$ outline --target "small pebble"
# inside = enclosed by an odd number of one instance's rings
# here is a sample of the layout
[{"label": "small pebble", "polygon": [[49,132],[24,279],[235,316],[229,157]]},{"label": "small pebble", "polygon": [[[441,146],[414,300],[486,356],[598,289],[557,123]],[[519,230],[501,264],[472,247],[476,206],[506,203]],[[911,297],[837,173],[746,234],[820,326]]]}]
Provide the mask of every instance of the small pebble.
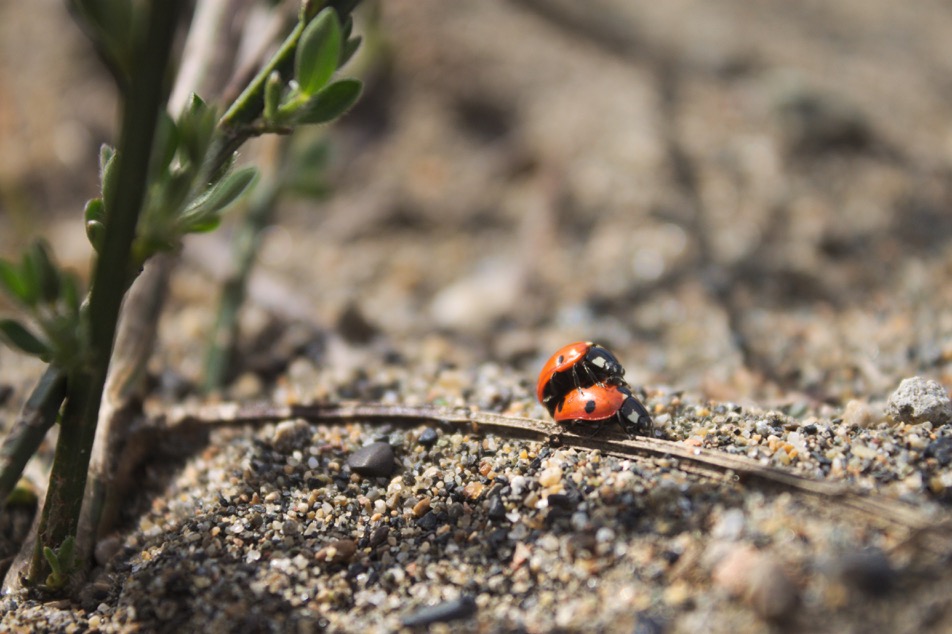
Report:
[{"label": "small pebble", "polygon": [[952,437],[941,437],[928,444],[924,451],[924,457],[929,458],[934,458],[938,463],[940,467],[948,467],[952,459]]},{"label": "small pebble", "polygon": [[412,511],[412,515],[416,518],[420,518],[427,514],[430,510],[430,502],[429,498],[424,497],[413,507]]},{"label": "small pebble", "polygon": [[845,408],[842,416],[844,425],[866,428],[876,425],[883,420],[883,413],[869,404],[863,401],[853,399],[848,402]]},{"label": "small pebble", "polygon": [[350,561],[356,553],[357,545],[353,540],[345,539],[333,541],[322,548],[315,554],[315,559],[319,561],[325,561],[329,563],[345,563]]},{"label": "small pebble", "polygon": [[797,589],[781,566],[769,555],[761,552],[746,544],[739,544],[726,553],[713,571],[714,582],[733,596],[742,598],[763,618],[770,620],[779,619],[790,614],[799,602]]},{"label": "small pebble", "polygon": [[374,442],[358,449],[349,456],[347,462],[352,471],[363,476],[372,477],[386,477],[391,475],[395,469],[394,455],[392,447],[387,442]]},{"label": "small pebble", "polygon": [[854,587],[872,596],[883,596],[889,592],[896,580],[896,572],[886,555],[879,548],[871,548],[866,550],[845,555],[833,563],[833,569],[836,574],[845,585]]},{"label": "small pebble", "polygon": [[952,401],[944,387],[934,380],[928,380],[917,376],[903,380],[896,391],[889,398],[887,404],[887,413],[897,421],[912,424],[919,424],[928,421],[936,425],[942,425],[952,421]]},{"label": "small pebble", "polygon": [[369,540],[369,544],[373,549],[387,541],[390,530],[388,525],[384,524],[373,530]]},{"label": "small pebble", "polygon": [[426,447],[432,446],[438,439],[438,435],[437,431],[433,428],[428,427],[422,431],[418,438],[418,443]]},{"label": "small pebble", "polygon": [[420,627],[436,623],[444,623],[469,617],[475,614],[477,610],[476,602],[472,597],[463,595],[457,599],[422,608],[402,619],[403,627]]}]

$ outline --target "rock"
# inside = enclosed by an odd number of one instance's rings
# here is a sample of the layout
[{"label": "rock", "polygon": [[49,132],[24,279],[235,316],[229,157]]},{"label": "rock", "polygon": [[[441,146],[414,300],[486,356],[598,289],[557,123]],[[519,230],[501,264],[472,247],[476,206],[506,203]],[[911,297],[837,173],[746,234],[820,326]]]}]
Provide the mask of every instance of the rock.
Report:
[{"label": "rock", "polygon": [[351,561],[357,550],[357,545],[353,540],[345,539],[334,541],[328,544],[315,553],[315,560],[330,563],[345,563]]},{"label": "rock", "polygon": [[941,468],[947,467],[952,461],[952,437],[940,437],[928,444],[924,451],[923,456],[926,458],[935,458]]},{"label": "rock", "polygon": [[792,613],[799,602],[799,595],[796,587],[779,563],[767,556],[761,556],[750,572],[749,583],[746,599],[753,609],[764,619],[773,620],[780,619]]},{"label": "rock", "polygon": [[369,544],[371,548],[375,548],[386,542],[389,535],[390,530],[388,525],[384,524],[374,529],[369,540]]},{"label": "rock", "polygon": [[853,399],[848,402],[844,410],[842,417],[844,425],[865,428],[873,426],[883,421],[884,416],[882,411],[863,401]]},{"label": "rock", "polygon": [[337,322],[337,331],[349,344],[356,345],[363,345],[369,343],[378,332],[378,328],[367,320],[357,303],[350,302],[338,317]]},{"label": "rock", "polygon": [[896,581],[896,572],[886,555],[879,549],[875,548],[865,550],[844,555],[834,562],[832,567],[835,573],[844,584],[858,589],[872,596],[882,596],[888,593]]},{"label": "rock", "polygon": [[307,445],[312,432],[310,424],[302,419],[293,419],[295,420],[283,421],[276,425],[273,440],[274,447],[279,451],[288,453]]},{"label": "rock", "polygon": [[897,421],[912,424],[918,424],[928,421],[935,425],[940,425],[952,422],[952,400],[943,386],[936,381],[924,379],[918,376],[905,379],[900,383],[898,388],[889,398],[887,405],[887,413]]},{"label": "rock", "polygon": [[475,600],[469,596],[462,596],[453,600],[422,608],[402,619],[403,627],[420,627],[436,623],[444,623],[469,617],[476,613],[477,607]]},{"label": "rock", "polygon": [[490,501],[487,513],[489,518],[495,520],[503,520],[506,516],[506,510],[505,505],[499,497],[493,497]]},{"label": "rock", "polygon": [[363,476],[372,477],[386,477],[392,474],[395,469],[394,455],[392,447],[387,442],[374,442],[358,449],[349,456],[347,463],[353,472]]},{"label": "rock", "polygon": [[761,552],[746,544],[739,544],[726,552],[714,569],[712,577],[715,583],[724,589],[731,595],[742,599],[764,619],[775,620],[789,615],[797,605],[799,601],[797,588],[781,566],[769,555]]},{"label": "rock", "polygon": [[435,429],[428,427],[422,431],[417,440],[420,445],[427,447],[431,446],[436,443],[438,439],[438,435]]}]

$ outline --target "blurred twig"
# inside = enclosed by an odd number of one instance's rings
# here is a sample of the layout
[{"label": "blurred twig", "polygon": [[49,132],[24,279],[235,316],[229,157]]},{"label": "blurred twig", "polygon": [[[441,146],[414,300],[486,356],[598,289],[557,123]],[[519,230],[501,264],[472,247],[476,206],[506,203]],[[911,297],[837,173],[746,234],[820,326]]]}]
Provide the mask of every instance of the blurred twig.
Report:
[{"label": "blurred twig", "polygon": [[173,409],[164,417],[150,421],[138,430],[136,444],[152,444],[158,436],[174,430],[222,425],[258,424],[299,418],[324,424],[361,422],[412,425],[428,423],[500,433],[504,435],[552,441],[565,445],[637,460],[666,460],[671,468],[716,480],[777,489],[816,498],[823,505],[862,515],[865,520],[887,528],[901,528],[910,536],[928,533],[935,538],[921,541],[928,547],[942,553],[952,553],[952,539],[946,530],[951,519],[948,515],[937,518],[906,502],[873,494],[863,495],[850,490],[846,484],[818,480],[780,469],[763,465],[756,460],[715,450],[691,447],[675,441],[649,438],[627,438],[621,433],[607,430],[595,437],[564,433],[560,426],[545,421],[462,408],[452,408],[427,405],[411,406],[361,402],[345,402],[302,405],[245,404],[227,403],[196,408]]}]

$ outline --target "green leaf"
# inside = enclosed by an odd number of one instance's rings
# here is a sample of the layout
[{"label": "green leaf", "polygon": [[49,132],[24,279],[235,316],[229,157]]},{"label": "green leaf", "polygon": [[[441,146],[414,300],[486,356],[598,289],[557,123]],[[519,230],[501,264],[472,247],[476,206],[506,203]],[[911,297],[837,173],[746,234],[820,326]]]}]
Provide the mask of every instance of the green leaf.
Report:
[{"label": "green leaf", "polygon": [[210,144],[215,128],[217,118],[214,109],[210,108],[198,95],[192,93],[188,104],[179,118],[178,123],[181,144],[185,149],[188,159],[196,166],[201,164]]},{"label": "green leaf", "polygon": [[63,273],[61,280],[63,289],[61,295],[64,303],[71,316],[79,315],[80,303],[79,279],[71,273]]},{"label": "green leaf", "polygon": [[278,72],[274,71],[269,76],[265,85],[264,102],[264,117],[266,121],[274,121],[281,98],[284,86],[284,84]]},{"label": "green leaf", "polygon": [[86,222],[85,227],[87,237],[94,250],[98,253],[101,251],[105,235],[105,227],[103,223],[95,220]]},{"label": "green leaf", "polygon": [[341,67],[345,65],[354,55],[362,42],[362,36],[356,36],[353,38],[346,40],[344,44],[340,62]]},{"label": "green leaf", "polygon": [[9,346],[13,348],[34,356],[41,356],[50,354],[48,346],[17,321],[10,319],[0,319],[0,336]]},{"label": "green leaf", "polygon": [[322,10],[308,25],[302,34],[296,51],[295,64],[295,76],[301,92],[308,96],[315,94],[325,86],[338,67],[342,41],[340,24],[336,12],[329,7]]},{"label": "green leaf", "polygon": [[196,221],[187,227],[187,233],[205,233],[210,232],[218,228],[221,223],[221,216],[217,214],[211,214],[208,218],[196,219]]},{"label": "green leaf", "polygon": [[101,185],[102,198],[106,209],[108,210],[114,201],[114,194],[117,182],[118,169],[118,154],[110,147],[104,144],[101,148],[100,157]]},{"label": "green leaf", "polygon": [[31,275],[36,280],[40,298],[46,302],[54,302],[58,299],[60,290],[60,273],[49,254],[48,248],[43,241],[36,241],[30,245],[25,254],[25,263],[32,271]]},{"label": "green leaf", "polygon": [[174,121],[167,112],[162,111],[159,116],[156,128],[152,160],[150,167],[150,178],[156,180],[169,169],[180,143],[180,132]]},{"label": "green leaf", "polygon": [[71,572],[74,567],[75,561],[75,548],[76,540],[71,534],[62,543],[57,552],[57,557],[63,570],[64,570],[68,573]]},{"label": "green leaf", "polygon": [[49,546],[43,546],[43,554],[53,573],[53,575],[60,576],[62,571],[59,559],[54,551]]},{"label": "green leaf", "polygon": [[23,304],[30,305],[30,294],[26,288],[26,284],[17,266],[6,261],[0,260],[0,284],[11,297]]},{"label": "green leaf", "polygon": [[101,198],[96,198],[88,201],[84,210],[84,217],[86,234],[89,241],[97,253],[101,250],[104,233],[105,207]]},{"label": "green leaf", "polygon": [[102,199],[100,198],[95,198],[88,201],[84,209],[84,218],[85,222],[96,221],[102,222],[105,218],[105,211]]},{"label": "green leaf", "polygon": [[180,226],[187,231],[194,231],[193,227],[203,228],[208,226],[214,216],[241,196],[256,178],[257,173],[254,168],[249,167],[228,174],[198,197],[185,209],[180,218]]},{"label": "green leaf", "polygon": [[293,116],[294,123],[315,124],[325,123],[337,118],[349,109],[359,98],[362,88],[361,82],[355,79],[342,79],[331,84],[312,97],[305,105],[298,109]]}]

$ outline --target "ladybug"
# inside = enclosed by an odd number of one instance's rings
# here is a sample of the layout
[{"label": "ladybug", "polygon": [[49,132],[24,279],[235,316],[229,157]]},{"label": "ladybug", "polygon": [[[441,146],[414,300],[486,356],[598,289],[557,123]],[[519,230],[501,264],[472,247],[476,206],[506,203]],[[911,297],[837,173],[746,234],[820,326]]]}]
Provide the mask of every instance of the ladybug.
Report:
[{"label": "ladybug", "polygon": [[624,385],[624,369],[614,355],[605,348],[592,342],[575,342],[565,346],[552,355],[543,367],[539,375],[537,385],[537,398],[553,415],[556,407],[570,390],[583,388],[595,385]]},{"label": "ladybug", "polygon": [[597,431],[604,422],[612,420],[618,423],[629,437],[650,432],[652,425],[652,420],[647,410],[626,385],[593,385],[593,386],[571,390],[555,406],[553,416],[556,422],[566,425],[594,425],[593,433]]}]

